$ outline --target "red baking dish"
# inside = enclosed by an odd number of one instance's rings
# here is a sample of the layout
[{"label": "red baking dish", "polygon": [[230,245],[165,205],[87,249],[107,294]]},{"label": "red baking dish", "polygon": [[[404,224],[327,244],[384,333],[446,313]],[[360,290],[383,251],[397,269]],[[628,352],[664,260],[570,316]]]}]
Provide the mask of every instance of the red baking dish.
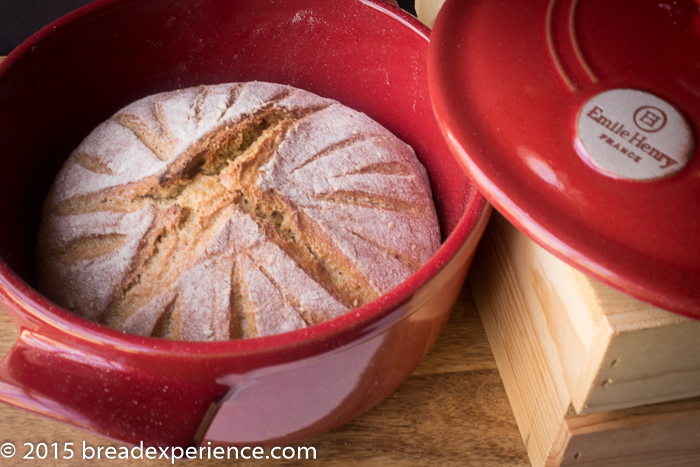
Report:
[{"label": "red baking dish", "polygon": [[[434,118],[428,91],[426,70],[429,30],[410,16],[380,0],[197,0],[101,0],[82,8],[47,27],[16,49],[0,66],[0,152],[4,169],[0,173],[0,299],[19,330],[19,341],[0,364],[0,400],[130,443],[166,446],[195,444],[200,439],[223,443],[250,444],[296,441],[340,426],[386,397],[408,376],[435,341],[462,286],[471,257],[488,218],[489,207],[451,155]],[[334,99],[370,115],[413,147],[429,173],[443,233],[443,245],[433,258],[404,283],[372,303],[332,321],[290,333],[258,339],[212,343],[173,342],[124,334],[84,321],[48,301],[33,289],[34,247],[42,202],[60,165],[92,128],[129,102],[157,92],[196,85],[257,79],[288,84]]]}]

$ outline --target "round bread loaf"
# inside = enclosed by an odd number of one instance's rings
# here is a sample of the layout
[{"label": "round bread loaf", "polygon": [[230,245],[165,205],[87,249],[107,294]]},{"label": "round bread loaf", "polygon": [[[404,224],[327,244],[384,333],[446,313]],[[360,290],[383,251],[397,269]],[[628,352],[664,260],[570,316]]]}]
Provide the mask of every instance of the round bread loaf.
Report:
[{"label": "round bread loaf", "polygon": [[53,301],[83,317],[129,333],[190,341],[209,341],[272,335],[319,323],[367,303],[399,284],[419,268],[440,246],[440,234],[427,176],[411,148],[365,115],[335,102],[289,86],[255,82],[203,86],[153,95],[129,105],[94,130],[69,157],[54,182],[44,206],[37,246],[38,288]]}]

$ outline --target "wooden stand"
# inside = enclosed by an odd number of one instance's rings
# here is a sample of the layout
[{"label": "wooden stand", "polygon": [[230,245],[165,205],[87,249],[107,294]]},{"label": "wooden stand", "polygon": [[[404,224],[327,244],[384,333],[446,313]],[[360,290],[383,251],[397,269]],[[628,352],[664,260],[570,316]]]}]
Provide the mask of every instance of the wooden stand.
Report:
[{"label": "wooden stand", "polygon": [[533,465],[699,465],[700,456],[700,322],[678,316],[626,296],[585,276],[541,248],[496,213],[492,218],[478,250],[468,279],[522,436]]}]

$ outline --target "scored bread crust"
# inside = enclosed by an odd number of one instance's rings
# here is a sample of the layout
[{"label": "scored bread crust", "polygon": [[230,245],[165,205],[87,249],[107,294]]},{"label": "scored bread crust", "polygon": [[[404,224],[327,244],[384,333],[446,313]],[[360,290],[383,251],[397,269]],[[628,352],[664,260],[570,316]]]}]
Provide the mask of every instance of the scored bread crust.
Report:
[{"label": "scored bread crust", "polygon": [[53,301],[83,317],[129,333],[190,341],[207,341],[272,335],[325,321],[371,301],[412,275],[440,246],[440,234],[427,175],[411,148],[364,114],[308,92],[277,84],[254,82],[203,86],[153,95],[130,104],[94,130],[70,156],[56,178],[44,206],[37,246],[38,288]]}]

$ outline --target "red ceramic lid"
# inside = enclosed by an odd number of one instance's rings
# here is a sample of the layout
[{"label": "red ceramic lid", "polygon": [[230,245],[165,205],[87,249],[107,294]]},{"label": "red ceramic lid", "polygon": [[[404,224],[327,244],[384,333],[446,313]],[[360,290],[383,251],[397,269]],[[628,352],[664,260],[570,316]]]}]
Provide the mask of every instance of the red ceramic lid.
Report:
[{"label": "red ceramic lid", "polygon": [[500,212],[542,246],[579,269],[624,292],[668,310],[700,319],[700,161],[698,145],[700,126],[700,10],[694,0],[583,0],[522,1],[518,0],[447,0],[436,22],[431,39],[428,70],[434,109],[446,138],[481,191]]}]

